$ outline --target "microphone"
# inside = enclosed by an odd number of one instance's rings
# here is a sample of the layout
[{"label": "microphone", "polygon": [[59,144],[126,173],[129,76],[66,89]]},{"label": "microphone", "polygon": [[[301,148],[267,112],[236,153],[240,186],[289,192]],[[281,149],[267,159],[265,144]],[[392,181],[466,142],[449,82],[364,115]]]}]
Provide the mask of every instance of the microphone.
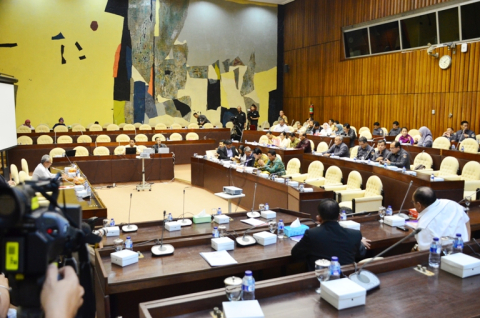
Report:
[{"label": "microphone", "polygon": [[191,186],[187,187],[186,186],[183,190],[183,209],[182,220],[180,221],[179,222],[181,226],[187,226],[192,225],[192,221],[188,219],[185,219],[184,214],[185,216],[185,190],[193,187]]},{"label": "microphone", "polygon": [[405,194],[404,198],[400,207],[399,213],[402,213],[402,209],[404,205],[405,201],[407,197],[411,187],[413,183],[413,180],[411,180],[409,184],[408,188]]},{"label": "microphone", "polygon": [[165,223],[166,211],[164,211],[163,214],[163,223],[161,239],[160,245],[156,245],[152,246],[151,251],[152,255],[155,256],[160,256],[173,255],[174,251],[174,247],[172,245],[168,244],[163,245],[163,240],[165,227]]},{"label": "microphone", "polygon": [[260,213],[258,212],[254,212],[255,200],[257,187],[257,183],[255,183],[254,195],[252,205],[251,212],[249,212],[248,211],[247,216],[251,218],[260,217]]},{"label": "microphone", "polygon": [[237,244],[242,247],[250,246],[256,244],[256,241],[254,237],[249,235],[248,236],[246,235],[247,233],[248,232],[255,228],[257,226],[253,226],[245,231],[243,236],[241,237],[237,237],[236,240]]},{"label": "microphone", "polygon": [[54,129],[54,140],[55,142],[53,143],[57,144],[56,136],[56,132]]},{"label": "microphone", "polygon": [[130,214],[131,210],[132,196],[132,192],[130,195],[130,204],[128,220],[128,225],[124,225],[122,228],[122,231],[126,233],[135,232],[138,230],[138,226],[130,224]]},{"label": "microphone", "polygon": [[368,291],[377,287],[380,285],[380,281],[376,275],[369,271],[363,270],[367,265],[375,259],[379,257],[392,249],[411,237],[419,233],[423,228],[417,228],[408,235],[385,250],[378,254],[372,258],[367,262],[357,271],[356,271],[349,276],[349,279],[363,287]]},{"label": "microphone", "polygon": [[295,120],[293,119],[292,118],[292,122],[290,126],[293,126]]},{"label": "microphone", "polygon": [[[478,193],[479,191],[480,193],[480,188],[478,188],[473,194],[464,198],[457,202],[459,204],[463,202],[469,200],[467,201],[471,201],[472,197]],[[467,211],[468,209],[468,205],[466,203],[467,207]]]}]

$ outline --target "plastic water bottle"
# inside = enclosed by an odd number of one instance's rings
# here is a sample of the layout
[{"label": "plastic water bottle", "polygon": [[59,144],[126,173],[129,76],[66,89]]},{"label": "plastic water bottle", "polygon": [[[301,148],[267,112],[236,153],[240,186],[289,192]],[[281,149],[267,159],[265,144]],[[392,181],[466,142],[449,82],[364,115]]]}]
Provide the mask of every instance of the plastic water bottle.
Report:
[{"label": "plastic water bottle", "polygon": [[386,210],[386,214],[384,215],[388,216],[392,216],[393,215],[393,211],[390,205],[389,205]]},{"label": "plastic water bottle", "polygon": [[430,246],[429,262],[429,266],[434,268],[438,268],[440,265],[440,256],[442,248],[440,243],[439,242],[439,238],[435,237],[434,237],[432,242]]},{"label": "plastic water bottle", "polygon": [[433,182],[434,182],[435,177],[434,174],[431,174],[430,181]]},{"label": "plastic water bottle", "polygon": [[173,221],[173,218],[170,212],[167,217],[167,221],[169,222]]},{"label": "plastic water bottle", "polygon": [[345,210],[342,210],[340,214],[340,220],[342,221],[346,221],[347,219],[346,213]]},{"label": "plastic water bottle", "polygon": [[406,169],[404,166],[402,169],[402,173],[405,174],[406,173]]},{"label": "plastic water bottle", "polygon": [[385,170],[387,167],[387,163],[385,161],[384,166]]},{"label": "plastic water bottle", "polygon": [[110,223],[110,227],[111,227],[115,226],[115,223],[114,218],[111,218]]},{"label": "plastic water bottle", "polygon": [[219,207],[217,211],[217,215],[222,215],[222,211],[220,207]]},{"label": "plastic water bottle", "polygon": [[464,152],[464,146],[461,147],[461,152]]},{"label": "plastic water bottle", "polygon": [[268,211],[269,209],[269,204],[267,203],[265,203],[264,207],[265,211]]},{"label": "plastic water bottle", "polygon": [[245,276],[243,277],[242,284],[242,292],[243,290],[242,300],[254,300],[255,298],[255,280],[252,275],[251,271],[247,270],[246,272],[245,270]]},{"label": "plastic water bottle", "polygon": [[213,231],[212,232],[212,238],[218,238],[219,236],[219,232],[217,227],[214,227]]},{"label": "plastic water bottle", "polygon": [[279,239],[283,239],[284,237],[284,224],[283,219],[280,219],[277,226],[277,235]]},{"label": "plastic water bottle", "polygon": [[128,250],[133,250],[133,243],[130,237],[131,236],[127,236],[124,244],[125,245],[125,249]]},{"label": "plastic water bottle", "polygon": [[463,248],[464,244],[463,241],[462,236],[459,232],[458,234],[457,232],[456,237],[453,243],[453,253],[461,253],[463,252]]},{"label": "plastic water bottle", "polygon": [[341,267],[338,261],[338,257],[334,256],[331,257],[330,272],[330,280],[332,280],[339,279],[341,275]]},{"label": "plastic water bottle", "polygon": [[455,145],[452,145],[451,148],[451,150],[455,150]]}]

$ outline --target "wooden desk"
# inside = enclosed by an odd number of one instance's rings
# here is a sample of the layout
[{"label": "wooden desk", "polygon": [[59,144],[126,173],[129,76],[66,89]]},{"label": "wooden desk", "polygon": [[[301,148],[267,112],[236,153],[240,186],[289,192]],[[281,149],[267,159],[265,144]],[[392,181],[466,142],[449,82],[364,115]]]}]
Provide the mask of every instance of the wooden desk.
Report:
[{"label": "wooden desk", "polygon": [[[75,157],[75,162],[81,169],[88,179],[91,184],[106,183],[142,181],[142,160],[136,158],[136,155],[114,156],[99,156]],[[145,167],[146,181],[163,180],[170,180],[174,178],[173,163],[172,154],[155,154],[152,159],[145,160]],[[55,158],[55,163],[68,164],[68,158]]]},{"label": "wooden desk", "polygon": [[[18,166],[16,167],[21,167],[21,158],[25,159],[29,165],[30,169],[34,168],[39,163],[42,156],[49,153],[51,149],[59,147],[68,150],[73,150],[75,147],[80,146],[86,147],[92,158],[94,149],[98,146],[104,146],[108,148],[113,158],[115,148],[120,145],[128,145],[128,142],[96,143],[54,144],[37,145],[39,144],[29,145],[20,145],[9,150],[8,153],[9,162]],[[189,141],[185,140],[179,141],[167,141],[163,142],[169,147],[170,152],[175,152],[176,164],[186,164],[190,163],[190,158],[194,153],[203,154],[208,150],[213,150],[217,146],[214,140],[210,139],[205,140],[195,140]],[[136,145],[141,145],[151,147],[155,144],[152,140],[148,142],[137,142]],[[53,164],[57,164],[58,158],[53,158]],[[81,157],[75,157],[75,160],[85,160]]]},{"label": "wooden desk", "polygon": [[65,132],[34,133],[36,132],[28,133],[17,133],[17,137],[23,136],[27,136],[33,139],[35,145],[38,137],[42,135],[49,135],[54,139],[64,135],[71,136],[75,142],[80,135],[89,135],[94,143],[97,136],[100,135],[108,135],[114,142],[119,134],[127,134],[133,140],[136,134],[145,134],[151,141],[154,134],[161,133],[167,138],[173,133],[180,133],[185,141],[186,135],[187,134],[193,131],[199,135],[199,139],[214,139],[216,144],[223,139],[230,139],[230,129],[226,128],[215,128],[209,129],[205,128],[197,129],[190,129],[184,128],[182,129],[147,130],[125,131],[121,130],[117,131],[107,131],[104,129],[103,131]]},{"label": "wooden desk", "polygon": [[[137,232],[131,233],[121,233],[120,238],[125,240],[127,235],[130,236],[134,244],[136,244],[150,240],[155,237],[160,237],[162,231],[163,221],[156,221],[135,223],[139,228]],[[219,225],[215,223],[208,223],[194,224],[194,223],[190,226],[182,227],[182,231],[175,231],[171,232],[167,231],[164,232],[164,240],[168,241],[173,239],[184,238],[194,238],[204,236],[211,237],[213,228],[215,226]],[[247,219],[246,212],[239,212],[228,214],[232,220],[229,224],[224,224],[227,231],[232,231],[241,232],[246,230],[252,226],[240,221]],[[285,224],[289,224],[297,218],[303,219],[307,219],[311,217],[309,214],[283,209],[271,209],[277,213],[276,220],[283,219]],[[119,237],[103,237],[102,241],[105,246],[113,246],[113,241]],[[268,226],[262,226],[262,230],[268,230]],[[205,210],[209,213],[210,209]],[[189,220],[193,220],[190,216]]]},{"label": "wooden desk", "polygon": [[[91,195],[89,199],[82,199],[77,197],[74,189],[67,189],[61,190],[59,194],[58,201],[59,206],[63,206],[64,203],[69,204],[79,204],[82,209],[82,218],[87,219],[91,217],[97,217],[101,219],[107,217],[107,208],[106,206],[98,195],[94,188],[90,183],[88,179],[84,178],[90,186],[91,190]],[[63,182],[62,186],[71,186],[72,184],[67,182]],[[80,170],[81,174],[84,176],[83,170]],[[63,192],[66,196],[64,198]]]},{"label": "wooden desk", "polygon": [[399,210],[410,182],[413,181],[413,184],[405,201],[404,208],[412,208],[411,197],[416,189],[421,186],[427,186],[432,188],[435,192],[438,198],[443,198],[450,199],[457,202],[463,198],[464,188],[464,181],[431,182],[428,175],[424,174],[419,174],[415,177],[390,170],[384,168],[351,161],[347,161],[339,159],[308,154],[304,154],[304,167],[308,167],[310,163],[317,160],[322,162],[326,171],[332,165],[338,166],[342,170],[343,176],[343,183],[347,183],[348,175],[351,171],[357,171],[361,174],[364,188],[369,177],[375,175],[379,177],[383,184],[384,199],[383,202],[384,206],[391,205],[394,210]]},{"label": "wooden desk", "polygon": [[[121,315],[128,317],[133,317],[138,303],[182,294],[222,287],[224,278],[233,275],[242,277],[245,270],[253,270],[257,281],[306,271],[305,263],[293,263],[291,256],[291,250],[296,243],[289,239],[279,240],[278,244],[266,246],[256,245],[244,248],[236,247],[234,251],[228,251],[239,264],[212,268],[198,253],[212,251],[210,237],[193,237],[169,241],[175,248],[175,255],[159,258],[153,258],[150,252],[151,245],[134,245],[134,250],[140,250],[144,256],[138,263],[123,268],[111,264],[110,258],[111,248],[100,249],[96,251],[95,262],[95,279],[98,317],[114,317]],[[395,228],[382,225],[376,220],[362,223],[362,235],[372,239],[372,251],[377,251],[393,244],[408,234]],[[413,241],[403,244],[402,252],[406,248],[411,248]]]},{"label": "wooden desk", "polygon": [[[313,187],[313,193],[303,193],[299,194],[297,190],[284,184],[282,184],[251,174],[238,172],[233,169],[228,169],[217,163],[203,159],[195,158],[191,157],[191,175],[192,185],[201,187],[213,193],[215,193],[223,191],[223,186],[235,186],[243,189],[243,192],[246,196],[239,201],[239,205],[246,210],[250,210],[253,205],[256,210],[259,203],[269,203],[270,207],[276,207],[304,212],[310,214],[313,219],[317,213],[316,208],[320,201],[326,198],[334,198],[334,191],[326,191],[317,187]],[[257,189],[255,199],[255,203],[253,203],[255,184],[257,184]]]},{"label": "wooden desk", "polygon": [[[454,317],[459,315],[467,317],[477,316],[480,311],[480,304],[477,300],[477,295],[480,279],[479,275],[462,279],[446,272],[441,270],[436,270],[438,275],[431,277],[415,272],[412,268],[418,264],[426,265],[428,261],[428,252],[417,252],[391,257],[371,263],[367,269],[377,274],[381,282],[380,288],[367,293],[366,305],[346,309],[339,311],[332,306],[314,292],[319,283],[312,272],[300,274],[263,281],[256,283],[256,296],[266,317],[301,317],[306,318],[331,317]],[[222,309],[222,302],[227,301],[224,287],[217,289],[203,292],[144,303],[140,304],[140,318],[175,317],[189,318],[198,317],[210,317],[209,313],[215,307]],[[353,265],[341,267],[347,275],[353,272]]]}]

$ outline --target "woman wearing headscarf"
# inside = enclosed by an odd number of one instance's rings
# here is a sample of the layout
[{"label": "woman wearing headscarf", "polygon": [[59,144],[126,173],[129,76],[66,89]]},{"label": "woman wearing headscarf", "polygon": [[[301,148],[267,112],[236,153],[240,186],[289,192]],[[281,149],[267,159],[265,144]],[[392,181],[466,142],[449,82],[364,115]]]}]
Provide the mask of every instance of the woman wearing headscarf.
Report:
[{"label": "woman wearing headscarf", "polygon": [[344,133],[343,126],[339,124],[336,124],[335,127],[335,134],[338,135],[342,136]]},{"label": "woman wearing headscarf", "polygon": [[332,132],[330,125],[327,123],[323,123],[323,130],[319,133],[322,135],[324,135],[329,136]]},{"label": "woman wearing headscarf", "polygon": [[417,146],[422,147],[432,147],[433,142],[433,138],[431,132],[426,126],[422,126],[419,130],[421,137],[419,141],[418,142]]},{"label": "woman wearing headscarf", "polygon": [[25,126],[31,129],[32,130],[34,130],[34,128],[31,124],[30,120],[28,119],[26,119],[24,124],[22,125]]}]

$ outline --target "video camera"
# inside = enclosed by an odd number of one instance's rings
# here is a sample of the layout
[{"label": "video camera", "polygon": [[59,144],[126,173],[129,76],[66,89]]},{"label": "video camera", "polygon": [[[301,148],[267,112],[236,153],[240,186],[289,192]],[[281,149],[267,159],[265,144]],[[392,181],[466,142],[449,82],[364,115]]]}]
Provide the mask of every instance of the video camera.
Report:
[{"label": "video camera", "polygon": [[[42,313],[40,301],[40,295],[48,265],[53,262],[59,262],[59,266],[71,265],[80,275],[80,283],[85,288],[84,304],[76,317],[95,317],[95,305],[94,298],[88,300],[89,294],[93,296],[93,289],[91,285],[91,272],[86,244],[93,244],[99,242],[101,238],[93,234],[89,226],[81,223],[81,207],[77,205],[64,205],[63,212],[57,204],[60,182],[60,172],[54,179],[46,181],[28,181],[24,184],[13,188],[0,186],[0,234],[1,238],[0,253],[0,269],[8,279],[11,288],[11,303],[19,307],[17,317],[41,317]],[[49,207],[40,207],[36,192],[41,193],[49,202]],[[78,270],[75,258],[71,257],[73,253],[78,253],[78,258],[80,262],[80,270]]]}]

